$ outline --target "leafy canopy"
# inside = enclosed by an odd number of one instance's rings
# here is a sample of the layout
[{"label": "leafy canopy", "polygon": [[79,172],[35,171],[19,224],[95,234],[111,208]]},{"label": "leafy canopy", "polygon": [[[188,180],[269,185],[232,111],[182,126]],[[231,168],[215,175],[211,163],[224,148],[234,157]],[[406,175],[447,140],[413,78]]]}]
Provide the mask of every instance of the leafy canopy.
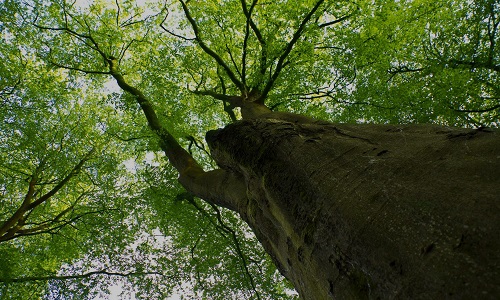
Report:
[{"label": "leafy canopy", "polygon": [[115,58],[125,79],[150,99],[161,122],[204,167],[216,168],[202,140],[205,132],[240,118],[238,109],[231,105],[230,98],[258,91],[272,110],[289,111],[338,122],[409,123],[429,122],[453,126],[497,126],[500,103],[500,56],[499,43],[500,4],[494,0],[475,1],[429,0],[397,1],[219,1],[212,0],[156,2],[116,1],[74,1],[2,0],[0,7],[0,103],[0,297],[7,299],[91,298],[108,294],[110,287],[119,285],[125,294],[134,294],[136,298],[163,299],[176,292],[188,297],[224,299],[259,298],[286,299],[294,297],[246,225],[230,211],[210,205],[186,194],[176,181],[176,173],[159,152],[158,141],[149,128],[133,96],[118,87],[109,73],[108,59]]}]

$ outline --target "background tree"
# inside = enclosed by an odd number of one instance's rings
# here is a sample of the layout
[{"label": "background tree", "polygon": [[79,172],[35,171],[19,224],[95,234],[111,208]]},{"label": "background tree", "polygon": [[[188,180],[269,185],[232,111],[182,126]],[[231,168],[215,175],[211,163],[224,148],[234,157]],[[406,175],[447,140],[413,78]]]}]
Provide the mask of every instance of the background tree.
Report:
[{"label": "background tree", "polygon": [[[145,295],[163,297],[171,291],[177,281],[186,282],[197,296],[285,298],[283,284],[255,241],[236,216],[217,205],[235,210],[247,195],[241,181],[224,165],[215,170],[211,157],[201,142],[201,134],[241,117],[246,119],[264,115],[297,123],[310,123],[308,118],[269,110],[289,111],[337,121],[391,123],[426,122],[463,126],[496,125],[498,118],[498,57],[496,49],[498,18],[498,3],[463,4],[447,1],[327,3],[320,1],[270,3],[227,1],[176,2],[166,5],[150,4],[139,8],[133,2],[97,3],[82,6],[77,3],[35,2],[5,2],[2,27],[5,44],[2,54],[11,56],[13,74],[3,90],[7,104],[21,98],[23,110],[34,102],[43,108],[35,111],[44,117],[25,116],[18,110],[14,115],[21,120],[44,120],[27,125],[16,123],[5,140],[14,141],[17,127],[26,129],[21,135],[31,142],[34,132],[44,129],[39,149],[30,151],[25,145],[14,143],[6,148],[33,154],[33,167],[27,171],[16,167],[5,167],[31,178],[24,185],[26,192],[4,192],[17,200],[4,212],[6,239],[46,226],[53,231],[60,225],[71,225],[87,213],[77,207],[81,186],[91,186],[96,201],[105,203],[111,217],[95,220],[109,240],[93,235],[87,248],[69,251],[70,258],[56,250],[57,262],[48,270],[29,273],[5,273],[5,296],[20,283],[49,282],[52,297],[64,292],[75,293],[73,282],[94,287],[94,291],[105,290],[107,282],[96,283],[103,278],[125,277]],[[61,185],[66,190],[65,198],[27,227],[22,217],[8,223],[20,210],[33,217],[38,215],[22,208],[23,199],[43,199],[62,194]],[[22,67],[32,76],[40,76],[52,89],[35,86],[14,76]],[[88,162],[93,149],[104,149],[110,160],[96,154],[94,171],[89,167],[87,176],[72,176]],[[35,183],[47,147],[54,150],[46,156],[53,175]],[[112,77],[121,89],[111,93],[103,89]],[[136,164],[132,173],[121,163],[135,156]],[[160,148],[168,155],[170,165],[155,158]],[[108,228],[110,218],[119,220],[116,233]],[[180,182],[189,193],[185,194],[175,182],[176,170],[180,175]],[[19,191],[25,179],[21,177],[11,185]],[[148,238],[159,232],[169,238],[161,240]],[[223,259],[210,259],[215,253],[230,253]],[[94,251],[99,245],[111,243],[114,247]],[[74,148],[62,146],[66,139],[77,144]],[[141,112],[145,114],[153,136],[142,120]],[[31,91],[32,96],[22,94],[21,84]],[[50,127],[50,122],[57,122],[61,132]],[[59,155],[74,158],[63,164]],[[39,184],[38,198],[30,187]],[[85,126],[73,126],[85,116]],[[98,183],[96,176],[104,178],[109,185]],[[9,243],[6,249],[17,249],[20,245]],[[128,262],[131,255],[137,255],[132,265]],[[80,139],[91,142],[87,144],[77,143]],[[6,112],[6,127],[11,122]],[[56,111],[61,115],[50,121]],[[7,178],[16,177],[6,170]],[[225,264],[223,271],[214,267]],[[65,218],[70,213],[78,219]]]}]

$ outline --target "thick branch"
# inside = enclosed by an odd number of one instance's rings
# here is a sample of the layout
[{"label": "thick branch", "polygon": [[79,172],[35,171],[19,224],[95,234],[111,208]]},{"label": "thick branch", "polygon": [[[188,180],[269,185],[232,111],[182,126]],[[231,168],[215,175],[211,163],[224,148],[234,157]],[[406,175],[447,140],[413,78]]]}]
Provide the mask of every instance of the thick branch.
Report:
[{"label": "thick branch", "polygon": [[246,186],[243,180],[227,170],[217,169],[197,174],[197,176],[181,176],[178,181],[192,194],[210,203],[218,205],[237,212],[245,211],[246,201]]},{"label": "thick branch", "polygon": [[[82,40],[88,46],[99,53],[103,58],[107,58],[104,52],[100,49],[99,45],[95,39],[89,34],[82,34],[70,29],[67,25],[66,23],[64,27],[50,27],[37,24],[36,23],[38,16],[37,16],[33,22],[32,24],[36,27],[40,29],[56,31],[62,31],[67,33],[77,38]],[[92,45],[87,44],[85,40],[91,41]],[[90,28],[85,19],[84,21],[88,28]]]},{"label": "thick branch", "polygon": [[[160,122],[155,112],[152,104],[142,92],[136,88],[128,84],[118,70],[116,58],[108,60],[111,74],[123,90],[133,95],[143,111],[150,127],[158,136],[160,140],[160,146],[165,153],[173,167],[179,172],[179,182],[190,192],[194,195],[208,202],[234,210],[236,210],[237,204],[246,193],[246,189],[241,181],[232,174],[226,171],[220,170],[216,170],[205,172],[192,156],[186,151]],[[238,188],[233,190],[233,186]]]},{"label": "thick branch", "polygon": [[[73,223],[85,215],[95,213],[97,212],[89,212],[82,214],[78,215],[72,219],[62,220],[60,219],[64,216],[69,212],[73,211],[74,208],[77,202],[81,200],[88,193],[82,193],[73,204],[61,212],[51,219],[42,222],[36,223],[25,223],[31,227],[24,229],[24,227],[20,227],[20,229],[12,231],[13,232],[0,237],[0,242],[11,240],[17,238],[24,236],[36,235],[40,234],[51,233],[69,224]],[[28,219],[29,215],[34,210],[31,210],[25,218]],[[25,219],[23,223],[26,221]]]},{"label": "thick branch", "polygon": [[12,230],[19,221],[23,219],[25,213],[27,212],[35,192],[35,186],[38,181],[38,169],[31,177],[31,179],[29,183],[28,190],[26,194],[22,204],[10,218],[4,222],[0,228],[0,238],[11,236],[16,232]]},{"label": "thick branch", "polygon": [[[238,192],[225,192],[225,186],[228,182],[235,186],[241,186],[242,183],[232,175],[227,172],[220,170],[206,172],[186,150],[180,146],[177,141],[166,128],[162,126],[157,116],[152,104],[140,90],[128,84],[122,75],[118,70],[118,59],[107,55],[100,49],[98,44],[94,39],[91,34],[81,34],[74,31],[67,27],[56,28],[37,25],[35,24],[38,28],[43,29],[63,31],[84,40],[88,40],[91,44],[85,43],[88,47],[98,52],[108,64],[109,68],[109,72],[104,73],[112,75],[121,89],[133,95],[140,106],[147,120],[149,126],[152,130],[160,139],[160,146],[165,153],[173,167],[179,172],[179,181],[185,188],[196,196],[209,202],[229,208],[236,209],[236,204],[245,194],[245,189],[239,189]],[[190,14],[185,3],[181,0],[186,16],[193,27],[197,40],[204,51],[213,57],[225,71],[239,88],[243,92],[244,88],[235,76],[230,69],[218,55],[206,46],[199,36],[198,26]],[[44,201],[61,188],[57,185],[53,190],[36,201],[35,206]],[[223,100],[231,103],[231,99],[225,99]]]},{"label": "thick branch", "polygon": [[152,104],[141,91],[127,83],[122,75],[117,71],[117,62],[114,58],[108,61],[110,68],[110,73],[115,79],[120,88],[133,95],[140,106],[146,118],[151,129],[157,134],[160,139],[160,146],[167,156],[173,167],[178,170],[181,175],[191,171],[199,172],[203,172],[203,170],[199,164],[195,161],[191,155],[180,146],[175,138],[163,127],[158,118]]}]

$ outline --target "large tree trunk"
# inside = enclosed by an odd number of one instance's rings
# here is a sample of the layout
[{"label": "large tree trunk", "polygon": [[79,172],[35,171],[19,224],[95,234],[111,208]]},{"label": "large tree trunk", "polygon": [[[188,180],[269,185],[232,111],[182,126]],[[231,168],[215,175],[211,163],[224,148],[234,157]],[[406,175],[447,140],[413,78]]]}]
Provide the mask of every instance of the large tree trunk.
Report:
[{"label": "large tree trunk", "polygon": [[425,125],[341,125],[291,122],[273,119],[243,120],[206,136],[214,156],[221,168],[243,177],[246,182],[248,201],[237,205],[240,215],[246,220],[284,275],[291,280],[303,299],[464,299],[500,299],[500,136],[498,131],[454,129]]}]

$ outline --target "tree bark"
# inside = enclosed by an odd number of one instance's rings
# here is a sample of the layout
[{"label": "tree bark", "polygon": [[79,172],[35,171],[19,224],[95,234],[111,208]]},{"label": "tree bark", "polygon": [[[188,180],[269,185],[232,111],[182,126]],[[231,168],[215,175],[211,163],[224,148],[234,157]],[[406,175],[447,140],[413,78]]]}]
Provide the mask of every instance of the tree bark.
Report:
[{"label": "tree bark", "polygon": [[342,125],[277,119],[271,114],[265,118],[241,121],[207,134],[207,141],[220,168],[245,181],[246,194],[235,207],[240,215],[251,227],[284,276],[292,282],[303,299],[496,299],[500,298],[500,131],[485,129],[480,130],[460,129],[427,125]]}]

